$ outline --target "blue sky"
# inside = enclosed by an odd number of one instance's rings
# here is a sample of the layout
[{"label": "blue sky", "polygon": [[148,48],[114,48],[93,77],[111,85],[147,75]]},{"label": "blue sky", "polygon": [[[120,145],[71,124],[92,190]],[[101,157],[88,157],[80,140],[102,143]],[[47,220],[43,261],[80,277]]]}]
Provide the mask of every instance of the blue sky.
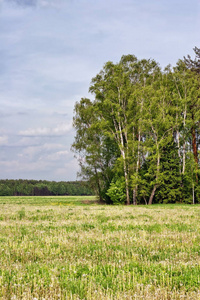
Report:
[{"label": "blue sky", "polygon": [[108,60],[118,62],[123,54],[133,54],[139,58],[153,58],[163,67],[169,64],[175,65],[178,59],[188,54],[192,55],[194,46],[200,47],[200,2],[196,0],[94,0],[0,0],[0,166],[0,179],[19,179],[76,180],[76,174],[79,169],[76,159],[70,149],[75,133],[72,127],[73,110],[75,102],[84,97],[93,97],[87,93],[91,80],[101,69]]}]

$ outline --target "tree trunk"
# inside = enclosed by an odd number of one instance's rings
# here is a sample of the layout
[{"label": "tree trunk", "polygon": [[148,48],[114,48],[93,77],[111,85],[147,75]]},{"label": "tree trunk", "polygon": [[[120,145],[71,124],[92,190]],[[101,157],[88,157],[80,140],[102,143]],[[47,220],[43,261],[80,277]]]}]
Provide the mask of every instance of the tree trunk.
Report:
[{"label": "tree trunk", "polygon": [[195,204],[195,200],[194,191],[194,182],[193,184],[192,192],[193,194],[193,204]]},{"label": "tree trunk", "polygon": [[128,185],[128,175],[126,171],[126,166],[124,166],[125,170],[124,169],[125,175],[125,179],[126,187],[126,191],[127,205],[130,205],[129,188]]},{"label": "tree trunk", "polygon": [[137,205],[137,199],[136,201],[137,193],[137,185],[133,191],[133,205]]},{"label": "tree trunk", "polygon": [[157,190],[158,184],[157,184],[160,168],[160,159],[159,146],[157,142],[157,156],[158,154],[157,159],[157,163],[156,178],[156,182],[152,191],[151,195],[149,199],[148,205],[151,205],[153,201],[153,198],[155,194],[156,188]]},{"label": "tree trunk", "polygon": [[195,128],[193,127],[191,128],[192,138],[192,143],[193,153],[196,164],[198,164],[198,155],[197,148],[196,137]]},{"label": "tree trunk", "polygon": [[149,200],[148,205],[151,205],[153,201],[153,197],[154,197],[156,189],[157,189],[157,184],[155,184],[150,197]]},{"label": "tree trunk", "polygon": [[185,138],[184,136],[183,150],[183,161],[182,174],[186,173],[185,172],[185,151],[186,145]]},{"label": "tree trunk", "polygon": [[98,173],[96,167],[95,168],[95,176],[96,174],[95,178],[98,189],[99,199],[101,201],[103,201],[101,194],[101,189],[99,179]]},{"label": "tree trunk", "polygon": [[186,173],[185,172],[185,153],[186,155],[185,151],[186,147],[185,134],[186,120],[186,113],[187,115],[186,108],[186,104],[185,106],[184,115],[184,119],[183,123],[184,127],[184,136],[183,151],[183,163],[182,174]]},{"label": "tree trunk", "polygon": [[121,123],[119,122],[120,137],[121,141],[121,153],[123,158],[124,170],[125,181],[126,187],[126,191],[127,205],[130,205],[129,188],[128,171],[127,173],[126,157],[125,150],[123,149],[125,149],[123,137]]},{"label": "tree trunk", "polygon": [[121,153],[123,158],[124,171],[125,181],[126,189],[126,193],[127,205],[130,205],[129,189],[128,176],[126,162],[126,160],[125,153],[123,149],[121,149]]},{"label": "tree trunk", "polygon": [[[136,172],[136,179],[138,179],[138,174],[140,162],[140,150],[141,134],[139,129],[138,138],[138,144],[137,157]],[[137,195],[138,185],[136,180],[136,185],[134,190],[133,193],[133,205],[137,205]]]},{"label": "tree trunk", "polygon": [[180,146],[180,134],[178,130],[177,129],[176,135],[178,147],[178,156],[180,160],[179,165],[179,171],[181,175],[181,161]]},{"label": "tree trunk", "polygon": [[[198,152],[197,148],[196,135],[195,128],[193,127],[191,128],[192,140],[192,145],[194,158],[196,165],[196,171],[198,170]],[[197,184],[198,182],[198,176],[196,172],[196,182]]]}]

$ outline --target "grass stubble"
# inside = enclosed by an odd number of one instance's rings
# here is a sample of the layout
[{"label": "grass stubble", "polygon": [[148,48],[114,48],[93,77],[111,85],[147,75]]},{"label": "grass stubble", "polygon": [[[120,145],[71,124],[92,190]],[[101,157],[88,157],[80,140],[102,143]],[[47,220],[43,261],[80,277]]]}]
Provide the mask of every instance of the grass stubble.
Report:
[{"label": "grass stubble", "polygon": [[150,207],[142,206],[125,206],[81,205],[80,199],[74,198],[67,202],[67,198],[49,200],[49,198],[36,198],[30,203],[28,198],[9,198],[1,197],[0,202],[0,299],[22,299],[26,300],[53,299],[174,299],[200,299],[200,206],[178,205],[154,205]]}]

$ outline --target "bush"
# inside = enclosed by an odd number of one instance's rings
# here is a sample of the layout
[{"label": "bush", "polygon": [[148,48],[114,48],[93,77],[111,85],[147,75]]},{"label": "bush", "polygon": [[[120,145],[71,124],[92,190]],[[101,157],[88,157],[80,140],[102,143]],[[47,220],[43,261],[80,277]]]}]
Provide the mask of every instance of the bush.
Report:
[{"label": "bush", "polygon": [[125,204],[126,198],[125,185],[125,181],[123,177],[121,178],[120,178],[115,181],[113,180],[110,185],[109,190],[108,188],[107,194],[110,198],[113,204]]}]

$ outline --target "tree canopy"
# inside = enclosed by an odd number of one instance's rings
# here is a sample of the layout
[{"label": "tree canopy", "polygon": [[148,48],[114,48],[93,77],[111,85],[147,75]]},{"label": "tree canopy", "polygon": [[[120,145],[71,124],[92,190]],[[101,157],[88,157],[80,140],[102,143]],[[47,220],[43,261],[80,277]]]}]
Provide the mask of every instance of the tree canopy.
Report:
[{"label": "tree canopy", "polygon": [[195,203],[200,201],[198,181],[199,181],[199,161],[198,157],[200,120],[200,74],[199,69],[200,49],[194,47],[195,57],[194,61],[190,56],[178,61],[175,67],[167,66],[163,71],[154,59],[138,59],[133,55],[123,55],[119,63],[107,62],[99,73],[92,79],[89,90],[95,98],[92,100],[83,98],[75,104],[73,124],[76,131],[76,135],[72,148],[76,152],[81,168],[80,175],[89,180],[91,184],[95,189],[100,199],[108,203],[143,204],[176,202]]}]

